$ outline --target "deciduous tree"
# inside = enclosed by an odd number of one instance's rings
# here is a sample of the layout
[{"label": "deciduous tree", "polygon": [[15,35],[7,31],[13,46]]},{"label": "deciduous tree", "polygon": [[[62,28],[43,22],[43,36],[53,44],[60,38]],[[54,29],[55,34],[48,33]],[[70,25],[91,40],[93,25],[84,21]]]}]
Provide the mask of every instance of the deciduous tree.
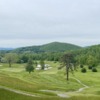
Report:
[{"label": "deciduous tree", "polygon": [[9,53],[5,54],[5,57],[4,57],[6,61],[7,62],[8,62],[10,68],[12,65],[12,63],[18,62],[17,61],[17,59],[18,57],[16,53]]}]

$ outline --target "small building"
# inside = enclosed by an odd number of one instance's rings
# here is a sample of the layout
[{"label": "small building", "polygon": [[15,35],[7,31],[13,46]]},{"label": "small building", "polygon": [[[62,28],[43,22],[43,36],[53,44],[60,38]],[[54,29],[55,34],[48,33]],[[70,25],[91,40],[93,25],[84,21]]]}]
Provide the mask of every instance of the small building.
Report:
[{"label": "small building", "polygon": [[[49,64],[45,64],[45,66],[44,70],[48,70],[52,68],[52,66],[51,68]],[[39,63],[35,69],[37,70],[41,70],[41,65]]]}]

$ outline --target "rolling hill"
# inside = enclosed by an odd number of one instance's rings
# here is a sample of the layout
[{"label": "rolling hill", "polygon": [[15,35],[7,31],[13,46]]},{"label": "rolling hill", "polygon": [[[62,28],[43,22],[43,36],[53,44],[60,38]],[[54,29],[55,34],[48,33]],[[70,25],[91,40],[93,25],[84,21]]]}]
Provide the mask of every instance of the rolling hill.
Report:
[{"label": "rolling hill", "polygon": [[31,46],[18,48],[12,51],[17,53],[28,52],[38,53],[43,52],[62,52],[72,50],[76,50],[82,48],[79,46],[67,43],[53,42],[52,43],[44,44],[46,45],[35,46]]}]

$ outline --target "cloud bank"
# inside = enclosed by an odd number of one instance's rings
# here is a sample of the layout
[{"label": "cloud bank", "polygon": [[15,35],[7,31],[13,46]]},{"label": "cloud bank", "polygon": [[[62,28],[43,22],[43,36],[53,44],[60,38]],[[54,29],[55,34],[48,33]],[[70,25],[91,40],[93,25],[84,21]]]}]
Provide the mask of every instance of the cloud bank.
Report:
[{"label": "cloud bank", "polygon": [[100,37],[100,11],[100,0],[52,0],[0,0],[0,47],[18,47],[32,45],[38,45],[54,41],[66,42],[76,44],[81,46],[85,46],[89,45],[98,44],[100,43],[99,37]]}]

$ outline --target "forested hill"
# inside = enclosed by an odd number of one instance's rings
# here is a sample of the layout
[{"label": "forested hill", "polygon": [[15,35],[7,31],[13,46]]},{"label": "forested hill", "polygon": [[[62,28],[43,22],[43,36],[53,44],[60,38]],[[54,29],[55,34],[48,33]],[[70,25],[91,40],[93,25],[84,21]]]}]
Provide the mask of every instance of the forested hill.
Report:
[{"label": "forested hill", "polygon": [[100,43],[99,45],[95,45],[85,48],[78,50],[72,52],[76,55],[77,55],[77,58],[81,64],[88,64],[88,62],[94,63],[92,62],[99,63],[100,63]]},{"label": "forested hill", "polygon": [[90,46],[89,47],[80,49],[81,50],[77,50],[74,52],[73,50],[73,52],[78,54],[79,55],[91,55],[95,56],[100,54],[100,44],[96,45]]},{"label": "forested hill", "polygon": [[54,42],[46,44],[45,45],[37,46],[31,46],[18,48],[12,51],[17,53],[28,52],[32,52],[36,53],[45,52],[60,52],[72,50],[76,50],[82,48],[79,46],[67,43]]}]

